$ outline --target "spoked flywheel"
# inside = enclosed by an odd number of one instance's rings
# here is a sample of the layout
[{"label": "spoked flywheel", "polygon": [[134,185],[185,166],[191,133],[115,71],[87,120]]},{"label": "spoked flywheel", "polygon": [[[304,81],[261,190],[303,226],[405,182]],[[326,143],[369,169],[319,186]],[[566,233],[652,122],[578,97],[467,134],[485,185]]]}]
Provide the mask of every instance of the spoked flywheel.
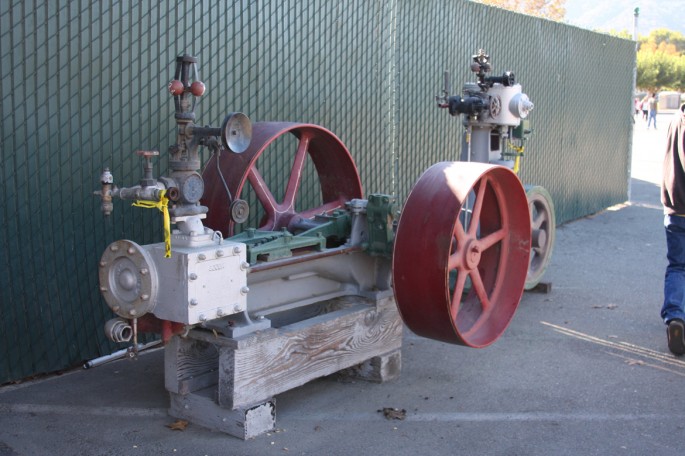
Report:
[{"label": "spoked flywheel", "polygon": [[[252,125],[252,141],[245,152],[238,154],[223,152],[209,160],[203,172],[206,190],[201,202],[209,208],[206,222],[209,227],[222,232],[224,236],[232,235],[241,221],[233,204],[241,198],[246,199],[254,218],[252,226],[265,230],[276,230],[287,228],[292,232],[294,226],[306,224],[306,220],[324,212],[344,207],[345,202],[355,198],[361,198],[363,193],[359,176],[351,155],[344,145],[333,133],[322,127],[310,124],[279,122],[259,122]],[[272,153],[265,153],[268,148]]]},{"label": "spoked flywheel", "polygon": [[479,163],[461,162],[444,162],[433,165],[421,176],[411,192],[403,208],[396,235],[393,257],[393,281],[397,303],[405,324],[418,335],[447,342],[474,347],[484,347],[498,339],[510,322],[521,298],[529,262],[531,225],[525,191],[516,175],[507,168]]},{"label": "spoked flywheel", "polygon": [[525,285],[525,290],[530,290],[536,287],[540,282],[546,270],[551,258],[555,240],[555,214],[553,202],[549,193],[542,186],[526,186],[525,189],[528,202],[531,219],[531,248],[529,265]]}]

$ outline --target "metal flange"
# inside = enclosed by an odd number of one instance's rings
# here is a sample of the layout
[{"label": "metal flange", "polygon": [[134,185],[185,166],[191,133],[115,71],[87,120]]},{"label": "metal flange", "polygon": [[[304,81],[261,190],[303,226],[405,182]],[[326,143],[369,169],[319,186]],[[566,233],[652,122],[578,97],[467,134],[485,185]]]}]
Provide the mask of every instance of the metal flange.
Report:
[{"label": "metal flange", "polygon": [[156,304],[159,286],[156,266],[149,252],[135,242],[128,240],[118,240],[109,245],[104,252],[99,263],[99,273],[100,289],[107,304],[117,315],[127,319],[138,318],[153,310]]}]

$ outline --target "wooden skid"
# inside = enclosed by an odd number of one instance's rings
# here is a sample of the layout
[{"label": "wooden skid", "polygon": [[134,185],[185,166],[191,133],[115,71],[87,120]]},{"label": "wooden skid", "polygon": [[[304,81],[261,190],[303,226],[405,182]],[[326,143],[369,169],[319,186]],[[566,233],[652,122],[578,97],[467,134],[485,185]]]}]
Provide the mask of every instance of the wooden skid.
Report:
[{"label": "wooden skid", "polygon": [[173,337],[165,352],[165,383],[172,396],[171,415],[243,438],[247,438],[268,431],[264,411],[271,407],[275,421],[274,395],[302,385],[314,379],[340,372],[345,375],[376,382],[388,381],[398,376],[401,368],[402,323],[392,295],[375,301],[359,297],[337,298],[323,304],[327,311],[301,321],[288,322],[277,328],[272,328],[236,338],[227,338],[208,331],[191,331],[185,338]]},{"label": "wooden skid", "polygon": [[233,410],[221,407],[214,400],[216,388],[209,388],[192,394],[183,395],[172,393],[169,414],[175,418],[184,419],[188,421],[213,430],[220,431],[245,440],[252,438],[275,429],[276,412],[275,407],[275,398],[258,405],[244,409]]}]

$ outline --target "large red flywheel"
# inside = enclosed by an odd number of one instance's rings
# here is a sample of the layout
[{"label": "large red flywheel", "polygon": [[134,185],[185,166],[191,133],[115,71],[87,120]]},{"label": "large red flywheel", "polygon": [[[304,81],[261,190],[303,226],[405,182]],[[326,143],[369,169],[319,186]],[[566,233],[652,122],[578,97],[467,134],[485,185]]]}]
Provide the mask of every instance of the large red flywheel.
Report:
[{"label": "large red flywheel", "polygon": [[522,295],[529,262],[531,223],[525,191],[516,175],[507,168],[479,163],[463,162],[442,162],[432,166],[421,176],[412,190],[403,208],[396,235],[393,256],[393,285],[398,306],[405,324],[418,335],[447,342],[474,347],[484,347],[496,341],[511,321]]},{"label": "large red flywheel", "polygon": [[[221,231],[225,237],[234,234],[236,222],[231,216],[231,203],[239,198],[245,198],[249,191],[254,193],[256,204],[263,214],[257,224],[260,229],[277,230],[291,226],[298,220],[311,218],[318,214],[343,207],[345,202],[363,195],[360,179],[354,162],[348,150],[336,136],[325,128],[311,124],[284,122],[257,122],[252,125],[252,139],[248,148],[243,153],[235,154],[224,152],[220,155],[214,155],[208,162],[203,172],[205,192],[201,202],[209,208],[206,222],[209,227]],[[258,161],[262,156],[267,160],[266,149],[272,149],[283,156],[275,157],[277,164],[288,163],[289,167],[265,165],[263,171],[284,170],[285,176],[267,176],[261,173]],[[305,177],[314,174],[313,193],[319,193],[315,201],[298,208],[298,195]],[[289,139],[289,144],[280,144]]]}]

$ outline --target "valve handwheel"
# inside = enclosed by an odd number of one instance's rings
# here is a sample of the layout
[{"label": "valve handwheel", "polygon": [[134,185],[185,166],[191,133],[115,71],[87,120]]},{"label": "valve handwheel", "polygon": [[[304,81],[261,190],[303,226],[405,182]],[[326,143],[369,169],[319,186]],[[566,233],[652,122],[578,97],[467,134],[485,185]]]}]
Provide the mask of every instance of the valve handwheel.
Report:
[{"label": "valve handwheel", "polygon": [[479,163],[463,162],[442,162],[432,166],[421,176],[410,193],[399,220],[393,255],[393,282],[397,303],[405,324],[418,335],[451,343],[473,347],[484,347],[498,339],[510,322],[522,296],[529,261],[531,238],[530,216],[525,192],[517,176],[507,168]]},{"label": "valve handwheel", "polygon": [[[282,122],[257,122],[252,125],[252,139],[248,148],[242,154],[221,154],[217,168],[216,155],[209,160],[203,172],[206,190],[201,203],[209,208],[206,222],[209,227],[221,231],[225,237],[234,234],[236,222],[231,216],[231,203],[239,198],[246,199],[247,187],[251,188],[258,204],[263,210],[263,216],[259,222],[259,229],[277,230],[291,226],[301,218],[307,219],[321,213],[344,207],[345,202],[363,195],[360,179],[354,162],[348,150],[336,136],[325,128],[310,124]],[[257,161],[273,143],[281,137],[294,136],[297,146],[291,152],[289,174],[283,179],[266,179],[257,166]],[[308,161],[313,165],[317,181],[316,186],[320,192],[320,201],[312,207],[301,208],[297,206],[298,193],[305,175]],[[283,182],[284,189],[271,189],[268,182]],[[272,173],[278,171],[272,168],[261,171]],[[283,196],[278,193],[271,190],[282,190]],[[281,164],[281,156],[274,161]],[[233,200],[228,195],[229,191]]]}]

